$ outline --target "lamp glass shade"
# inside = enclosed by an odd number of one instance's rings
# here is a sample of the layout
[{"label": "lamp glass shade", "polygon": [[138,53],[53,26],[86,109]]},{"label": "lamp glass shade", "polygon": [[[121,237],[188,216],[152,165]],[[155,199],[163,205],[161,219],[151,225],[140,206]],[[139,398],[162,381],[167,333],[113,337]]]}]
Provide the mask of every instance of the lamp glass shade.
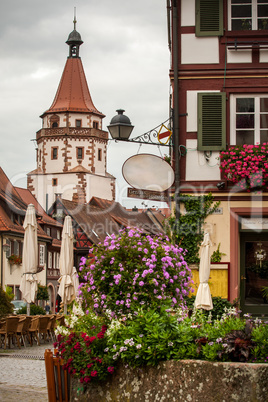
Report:
[{"label": "lamp glass shade", "polygon": [[107,127],[113,139],[128,140],[132,131],[134,126],[130,125],[126,125],[119,123],[117,124],[111,125]]},{"label": "lamp glass shade", "polygon": [[118,140],[128,140],[131,133],[134,127],[134,126],[131,125],[131,121],[130,120],[127,116],[123,114],[125,110],[121,109],[118,109],[117,112],[118,114],[112,118],[109,126],[107,126],[108,129],[113,139]]}]

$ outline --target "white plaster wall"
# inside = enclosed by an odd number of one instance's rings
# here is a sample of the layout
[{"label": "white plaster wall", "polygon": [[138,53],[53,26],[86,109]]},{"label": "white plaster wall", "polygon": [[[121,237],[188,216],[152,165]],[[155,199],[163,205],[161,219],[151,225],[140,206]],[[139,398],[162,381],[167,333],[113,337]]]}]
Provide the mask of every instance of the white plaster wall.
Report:
[{"label": "white plaster wall", "polygon": [[[59,127],[63,128],[66,127],[66,118],[65,114],[59,113],[60,114],[54,113],[60,118],[58,126]],[[49,114],[44,117],[42,121],[42,127],[45,128],[50,128],[50,119],[53,114]]]},{"label": "white plaster wall", "polygon": [[181,39],[181,60],[182,64],[214,64],[219,63],[219,41],[218,37],[196,37],[195,34],[182,34]]},{"label": "white plaster wall", "polygon": [[82,161],[81,165],[87,169],[88,170],[92,169],[89,165],[89,161],[90,155],[86,154],[89,150],[88,148],[91,144],[92,140],[84,139],[68,139],[68,163],[72,163],[71,164],[68,168],[70,170],[80,165],[78,162],[77,155],[77,147],[84,148],[84,157]]},{"label": "white plaster wall", "polygon": [[[5,286],[10,285],[16,286],[20,286],[20,284],[23,272],[22,264],[20,265],[12,265],[11,267],[5,255],[5,253],[3,253],[3,285],[4,283],[3,289],[5,289]],[[46,285],[46,265],[45,263],[44,270],[37,274],[38,284],[39,282],[42,286]],[[44,243],[38,243],[38,247],[39,245],[40,244],[46,244]],[[22,237],[17,239],[22,240]],[[6,242],[4,239],[4,243]]]},{"label": "white plaster wall", "polygon": [[268,61],[268,49],[260,49],[259,59],[260,63],[267,63]]},{"label": "white plaster wall", "polygon": [[[73,198],[73,194],[77,192],[76,187],[79,183],[77,173],[63,173],[65,174],[41,175],[33,175],[32,177],[35,190],[33,193],[42,207],[46,210],[46,194],[48,194],[48,210],[56,198],[55,194],[60,193],[63,199],[72,200]],[[87,173],[85,178],[86,182],[86,203],[94,196],[106,199],[112,199],[112,188],[111,183],[114,181],[111,178]],[[58,186],[52,186],[52,178],[58,179]]]},{"label": "white plaster wall", "polygon": [[197,151],[197,139],[192,139],[190,140],[186,140],[186,146],[187,150],[186,157],[186,181],[199,180],[220,180],[219,160],[215,159],[219,157],[219,152],[213,152],[208,162],[205,158],[204,152]]},{"label": "white plaster wall", "polygon": [[74,113],[76,114],[70,114],[69,117],[69,127],[76,127],[76,120],[81,120],[82,122],[81,128],[89,128],[89,122],[88,115],[84,114]]},{"label": "white plaster wall", "polygon": [[111,185],[113,181],[111,178],[94,175],[90,175],[89,178],[90,182],[89,183],[88,190],[89,188],[88,195],[89,199],[86,201],[88,201],[94,196],[106,199],[111,200],[113,199],[112,192],[112,187]]},{"label": "white plaster wall", "polygon": [[195,26],[195,0],[181,0],[181,26]]},{"label": "white plaster wall", "polygon": [[[46,154],[44,157],[43,152],[43,148],[41,143],[39,149],[41,150],[43,159],[45,157],[46,165],[45,163],[46,173],[57,172],[62,171],[64,166],[63,152],[64,152],[65,147],[63,141],[64,140],[56,140],[52,139],[54,140],[46,140],[45,147],[45,152]],[[52,148],[56,148],[54,147],[58,147],[58,159],[53,160],[51,157]]]},{"label": "white plaster wall", "polygon": [[197,94],[199,93],[220,92],[218,91],[213,91],[205,90],[207,91],[201,90],[203,91],[187,91],[186,96],[187,112],[188,114],[186,118],[186,131],[189,132],[197,132]]},{"label": "white plaster wall", "polygon": [[227,63],[251,63],[252,61],[252,51],[248,49],[249,50],[233,50],[227,49]]},{"label": "white plaster wall", "polygon": [[[100,143],[97,141],[95,142],[94,151],[94,161],[95,173],[101,175],[105,175],[106,167],[106,151],[105,153],[106,148],[106,144]],[[98,150],[101,149],[101,151],[102,157],[100,162],[98,159]]]}]

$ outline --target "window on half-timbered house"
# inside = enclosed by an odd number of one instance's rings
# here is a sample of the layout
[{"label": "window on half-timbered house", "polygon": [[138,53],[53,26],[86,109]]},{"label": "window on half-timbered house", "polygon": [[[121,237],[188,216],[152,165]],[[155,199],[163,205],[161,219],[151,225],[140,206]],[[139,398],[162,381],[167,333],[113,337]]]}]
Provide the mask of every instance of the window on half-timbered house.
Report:
[{"label": "window on half-timbered house", "polygon": [[230,98],[230,141],[231,145],[257,144],[262,143],[268,143],[268,95],[251,95],[248,94],[244,95],[232,95]]},{"label": "window on half-timbered house", "polygon": [[268,29],[268,0],[228,0],[228,12],[229,30],[243,31],[252,30],[264,30]]}]

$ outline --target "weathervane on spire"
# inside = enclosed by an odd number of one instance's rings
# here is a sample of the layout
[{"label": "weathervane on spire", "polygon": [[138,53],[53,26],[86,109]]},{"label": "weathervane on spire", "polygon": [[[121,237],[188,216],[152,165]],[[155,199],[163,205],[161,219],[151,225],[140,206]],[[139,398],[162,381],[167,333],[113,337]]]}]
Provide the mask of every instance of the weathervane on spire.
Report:
[{"label": "weathervane on spire", "polygon": [[73,19],[74,26],[74,30],[76,30],[76,22],[77,24],[76,15],[76,7],[74,7],[74,21]]}]

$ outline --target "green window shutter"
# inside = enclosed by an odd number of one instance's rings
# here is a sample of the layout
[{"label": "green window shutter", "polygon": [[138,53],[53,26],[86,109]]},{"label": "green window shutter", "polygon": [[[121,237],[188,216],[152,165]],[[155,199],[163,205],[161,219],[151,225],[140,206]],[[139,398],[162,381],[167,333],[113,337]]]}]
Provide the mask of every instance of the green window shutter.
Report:
[{"label": "green window shutter", "polygon": [[226,149],[226,93],[198,93],[198,144],[197,149],[200,151],[218,151]]},{"label": "green window shutter", "polygon": [[223,36],[223,0],[196,0],[196,36]]}]

